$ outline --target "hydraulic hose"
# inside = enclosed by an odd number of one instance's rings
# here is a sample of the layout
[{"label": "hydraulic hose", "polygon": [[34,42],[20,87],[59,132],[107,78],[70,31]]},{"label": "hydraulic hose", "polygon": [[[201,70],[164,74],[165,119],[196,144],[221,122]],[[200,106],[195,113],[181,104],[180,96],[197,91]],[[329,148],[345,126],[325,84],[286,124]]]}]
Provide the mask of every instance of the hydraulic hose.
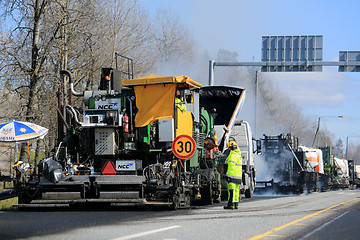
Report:
[{"label": "hydraulic hose", "polygon": [[66,105],[65,107],[70,109],[70,111],[72,114],[77,124],[81,125],[84,123],[80,121],[79,122],[77,115],[77,113],[74,108],[70,105]]}]

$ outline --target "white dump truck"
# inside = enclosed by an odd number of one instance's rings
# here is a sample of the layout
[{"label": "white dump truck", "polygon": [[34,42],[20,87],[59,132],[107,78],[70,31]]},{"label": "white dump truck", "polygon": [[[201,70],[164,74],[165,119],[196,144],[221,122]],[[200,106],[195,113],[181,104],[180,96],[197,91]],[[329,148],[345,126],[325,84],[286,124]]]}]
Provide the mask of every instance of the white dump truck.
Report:
[{"label": "white dump truck", "polygon": [[[243,176],[241,189],[241,193],[244,193],[246,198],[252,198],[255,187],[256,179],[256,174],[254,158],[254,153],[260,153],[261,148],[261,144],[260,140],[256,141],[253,137],[251,127],[249,123],[245,121],[236,121],[236,122],[231,132],[229,139],[230,140],[233,138],[237,143],[239,148],[240,148],[243,161]],[[256,147],[254,147],[254,143],[256,143]]]}]

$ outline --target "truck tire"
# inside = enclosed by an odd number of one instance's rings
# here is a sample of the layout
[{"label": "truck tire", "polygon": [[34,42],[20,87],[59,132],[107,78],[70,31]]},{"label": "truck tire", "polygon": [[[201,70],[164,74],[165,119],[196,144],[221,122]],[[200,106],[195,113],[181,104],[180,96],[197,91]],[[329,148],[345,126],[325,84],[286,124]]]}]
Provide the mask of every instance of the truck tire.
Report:
[{"label": "truck tire", "polygon": [[245,190],[245,197],[247,198],[251,198],[253,197],[254,187],[254,182],[252,178],[250,184],[250,185],[248,189]]}]

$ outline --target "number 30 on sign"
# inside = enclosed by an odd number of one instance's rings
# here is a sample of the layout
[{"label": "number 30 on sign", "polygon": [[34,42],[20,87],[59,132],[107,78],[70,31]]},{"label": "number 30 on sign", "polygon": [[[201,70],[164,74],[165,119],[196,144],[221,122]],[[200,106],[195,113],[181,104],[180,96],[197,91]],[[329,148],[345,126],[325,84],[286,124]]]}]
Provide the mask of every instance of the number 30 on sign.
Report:
[{"label": "number 30 on sign", "polygon": [[193,138],[187,135],[178,135],[174,140],[172,144],[172,150],[175,156],[181,159],[187,159],[193,156],[195,152],[196,148],[196,144]]}]

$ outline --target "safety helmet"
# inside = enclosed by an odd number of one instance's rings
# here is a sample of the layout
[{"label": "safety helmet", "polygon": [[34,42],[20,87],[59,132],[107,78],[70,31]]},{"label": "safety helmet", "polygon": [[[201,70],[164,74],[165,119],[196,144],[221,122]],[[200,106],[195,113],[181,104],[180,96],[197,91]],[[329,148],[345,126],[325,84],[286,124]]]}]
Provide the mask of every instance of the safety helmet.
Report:
[{"label": "safety helmet", "polygon": [[230,141],[227,146],[228,148],[235,149],[237,148],[237,143],[234,141]]}]

